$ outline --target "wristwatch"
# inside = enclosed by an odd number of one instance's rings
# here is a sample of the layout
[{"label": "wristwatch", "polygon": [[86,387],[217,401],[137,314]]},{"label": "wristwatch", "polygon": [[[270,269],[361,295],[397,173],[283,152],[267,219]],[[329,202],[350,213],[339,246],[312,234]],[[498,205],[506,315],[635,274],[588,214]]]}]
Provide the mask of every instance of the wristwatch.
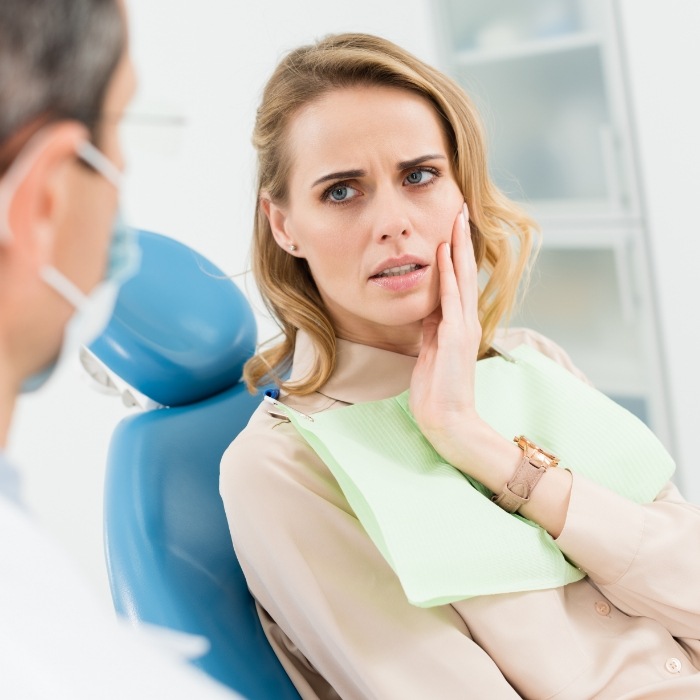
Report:
[{"label": "wristwatch", "polygon": [[513,439],[523,452],[523,456],[512,478],[505,485],[501,493],[493,496],[492,500],[503,509],[510,513],[515,513],[524,504],[528,502],[535,487],[547,469],[556,467],[560,459],[528,439],[521,435]]}]

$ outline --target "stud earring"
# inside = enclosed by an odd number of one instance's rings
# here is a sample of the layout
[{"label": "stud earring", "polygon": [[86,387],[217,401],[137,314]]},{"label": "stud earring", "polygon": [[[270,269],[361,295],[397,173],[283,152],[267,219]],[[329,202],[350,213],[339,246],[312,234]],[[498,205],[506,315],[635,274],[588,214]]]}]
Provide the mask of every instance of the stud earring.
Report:
[{"label": "stud earring", "polygon": [[291,244],[290,246],[289,244],[289,249],[292,253],[293,252],[297,250],[297,246],[295,244]]}]

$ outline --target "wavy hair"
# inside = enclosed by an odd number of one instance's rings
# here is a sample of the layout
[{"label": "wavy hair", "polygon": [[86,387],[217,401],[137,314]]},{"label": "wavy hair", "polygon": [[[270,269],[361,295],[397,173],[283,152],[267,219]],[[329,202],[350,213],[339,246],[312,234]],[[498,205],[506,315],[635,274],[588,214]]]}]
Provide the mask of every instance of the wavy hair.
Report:
[{"label": "wavy hair", "polygon": [[[448,77],[384,38],[363,34],[330,35],[319,42],[293,50],[279,64],[265,87],[252,138],[258,157],[257,201],[251,254],[253,274],[266,307],[281,328],[281,342],[261,349],[244,367],[244,378],[250,391],[272,380],[290,394],[310,394],[324,385],[334,371],[336,344],[334,327],[305,259],[289,255],[276,244],[262,204],[262,195],[281,205],[287,202],[290,159],[287,138],[290,122],[301,108],[334,89],[376,85],[403,89],[419,94],[432,104],[444,125],[451,151],[453,174],[468,206],[476,259],[481,276],[485,281],[479,297],[479,317],[483,329],[479,357],[488,353],[497,325],[512,312],[533,246],[534,222],[494,186],[488,174],[484,132],[477,112],[464,90]],[[315,351],[315,363],[308,375],[293,383],[282,379],[291,363],[298,328],[310,335]]]}]

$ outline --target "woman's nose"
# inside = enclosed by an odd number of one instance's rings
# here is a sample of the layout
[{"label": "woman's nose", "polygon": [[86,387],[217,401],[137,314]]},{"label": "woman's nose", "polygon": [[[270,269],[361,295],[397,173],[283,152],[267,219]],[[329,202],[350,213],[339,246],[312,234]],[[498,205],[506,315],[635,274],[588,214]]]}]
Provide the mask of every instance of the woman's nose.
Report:
[{"label": "woman's nose", "polygon": [[393,194],[385,194],[376,198],[374,205],[374,237],[376,241],[385,242],[401,237],[408,237],[410,233],[410,222],[407,214],[406,205],[399,197]]}]

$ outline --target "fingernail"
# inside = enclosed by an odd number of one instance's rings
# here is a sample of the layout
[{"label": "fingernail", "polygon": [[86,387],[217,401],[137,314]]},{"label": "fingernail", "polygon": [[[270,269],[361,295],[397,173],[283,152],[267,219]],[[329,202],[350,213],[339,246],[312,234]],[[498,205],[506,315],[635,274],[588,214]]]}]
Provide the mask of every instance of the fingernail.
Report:
[{"label": "fingernail", "polygon": [[445,243],[448,256],[451,258],[451,246],[449,243]]},{"label": "fingernail", "polygon": [[468,218],[468,211],[467,207],[466,202],[465,202],[462,207],[462,214],[461,212],[463,230],[466,232],[467,228]]}]

